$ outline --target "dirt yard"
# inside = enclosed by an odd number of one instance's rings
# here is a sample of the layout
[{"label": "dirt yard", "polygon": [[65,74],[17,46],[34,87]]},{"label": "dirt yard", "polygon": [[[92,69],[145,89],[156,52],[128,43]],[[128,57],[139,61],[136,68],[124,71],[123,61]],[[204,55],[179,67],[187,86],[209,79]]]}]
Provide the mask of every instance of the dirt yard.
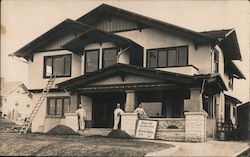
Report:
[{"label": "dirt yard", "polygon": [[110,138],[99,136],[91,136],[65,135],[52,135],[34,134],[20,135],[16,133],[0,133],[0,156],[38,156],[36,155],[43,156],[144,156],[147,152],[157,151],[169,148],[174,146],[171,145],[154,143],[150,142],[146,142],[140,141],[133,139],[118,139]]}]

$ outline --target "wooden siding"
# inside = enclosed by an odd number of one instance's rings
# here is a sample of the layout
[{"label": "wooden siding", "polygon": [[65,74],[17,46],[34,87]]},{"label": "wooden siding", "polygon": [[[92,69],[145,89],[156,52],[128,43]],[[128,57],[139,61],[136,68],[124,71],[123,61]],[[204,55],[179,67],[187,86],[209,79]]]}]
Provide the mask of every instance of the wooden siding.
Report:
[{"label": "wooden siding", "polygon": [[119,17],[115,17],[109,18],[111,17],[106,17],[101,20],[100,21],[100,22],[96,24],[96,28],[109,32],[114,32],[130,30],[134,30],[139,28],[137,23],[133,22],[123,18]]},{"label": "wooden siding", "polygon": [[161,82],[163,81],[151,78],[148,78],[140,76],[132,75],[124,76],[124,81],[123,81],[121,76],[118,75],[118,76],[111,77],[98,81],[94,83],[90,83],[89,85],[106,85],[123,84],[140,83],[150,83]]},{"label": "wooden siding", "polygon": [[51,38],[49,43],[45,45],[43,45],[39,48],[38,49],[37,51],[42,51],[55,50],[62,49],[62,47],[61,46],[73,39],[77,36],[77,33],[70,30],[66,30],[63,32],[61,32]]}]

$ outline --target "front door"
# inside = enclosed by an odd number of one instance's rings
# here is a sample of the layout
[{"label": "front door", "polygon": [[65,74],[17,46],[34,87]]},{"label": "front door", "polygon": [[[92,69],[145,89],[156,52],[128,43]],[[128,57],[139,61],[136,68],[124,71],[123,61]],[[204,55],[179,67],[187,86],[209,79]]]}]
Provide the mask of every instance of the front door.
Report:
[{"label": "front door", "polygon": [[116,107],[116,104],[119,103],[121,104],[121,107],[124,111],[124,108],[125,96],[121,96],[124,94],[118,94],[120,95],[114,94],[108,94],[110,95],[103,94],[103,95],[95,97],[92,98],[93,102],[93,112],[92,116],[93,122],[93,127],[96,128],[112,128],[113,126],[113,113]]}]

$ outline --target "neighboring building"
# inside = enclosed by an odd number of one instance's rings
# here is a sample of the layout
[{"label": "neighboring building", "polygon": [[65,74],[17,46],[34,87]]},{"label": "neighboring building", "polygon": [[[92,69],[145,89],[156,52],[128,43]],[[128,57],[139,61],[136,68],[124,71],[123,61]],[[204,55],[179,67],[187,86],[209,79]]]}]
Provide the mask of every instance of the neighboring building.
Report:
[{"label": "neighboring building", "polygon": [[10,120],[17,123],[17,124],[21,124],[24,119],[29,116],[33,108],[32,103],[32,95],[23,83],[18,81],[16,82],[4,82],[1,91],[1,104],[2,104],[1,108],[2,116],[4,116],[4,115]]},{"label": "neighboring building", "polygon": [[[139,102],[143,104],[150,118],[159,122],[156,137],[159,139],[185,141],[205,141],[207,136],[215,136],[216,126],[216,120],[223,121],[230,119],[235,124],[234,106],[239,102],[234,95],[233,79],[244,79],[245,77],[233,61],[241,59],[236,33],[234,29],[203,32],[196,32],[114,7],[103,4],[75,21],[67,19],[16,52],[13,55],[27,59],[29,63],[29,80],[28,87],[34,94],[34,101],[36,101],[47,82],[51,74],[57,75],[56,82],[35,118],[32,125],[32,132],[46,132],[53,127],[59,124],[64,124],[76,129],[70,122],[79,103],[83,103],[87,111],[87,120],[90,127],[96,127],[111,128],[113,124],[113,111],[118,101],[126,113],[122,118],[122,129],[134,136],[135,122],[132,112]],[[170,130],[174,126],[175,130]]]},{"label": "neighboring building", "polygon": [[250,102],[245,102],[247,103],[242,104],[237,107],[237,114],[238,112],[237,117],[238,125],[240,137],[241,140],[250,140]]}]

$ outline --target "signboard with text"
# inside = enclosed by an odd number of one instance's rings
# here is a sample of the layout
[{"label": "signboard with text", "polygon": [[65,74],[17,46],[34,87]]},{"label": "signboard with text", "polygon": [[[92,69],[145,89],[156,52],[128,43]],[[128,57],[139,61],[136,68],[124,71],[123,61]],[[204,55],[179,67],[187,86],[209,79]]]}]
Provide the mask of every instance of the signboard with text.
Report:
[{"label": "signboard with text", "polygon": [[136,133],[135,137],[138,138],[142,138],[153,139],[155,138],[156,130],[158,122],[159,121],[145,120],[139,120],[137,126]]}]

